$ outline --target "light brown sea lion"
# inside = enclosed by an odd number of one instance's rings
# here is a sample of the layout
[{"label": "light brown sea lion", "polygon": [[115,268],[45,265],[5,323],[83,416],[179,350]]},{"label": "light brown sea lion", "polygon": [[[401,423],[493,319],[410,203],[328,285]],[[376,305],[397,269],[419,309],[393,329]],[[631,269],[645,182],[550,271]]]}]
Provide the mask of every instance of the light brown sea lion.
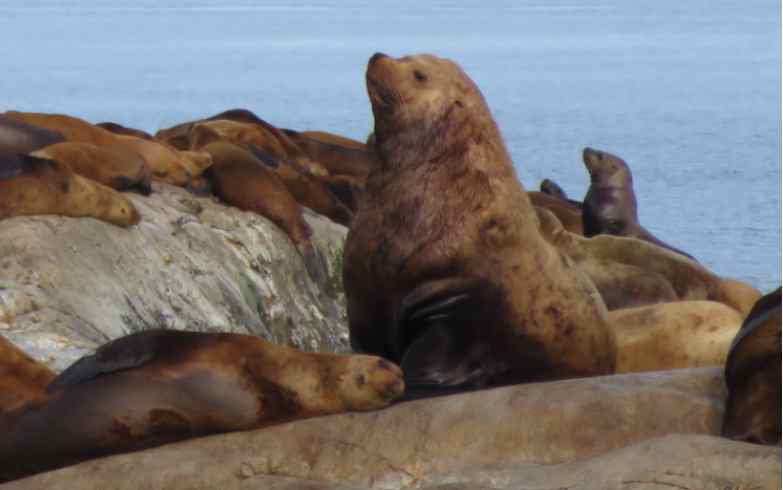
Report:
[{"label": "light brown sea lion", "polygon": [[618,354],[616,369],[618,373],[718,366],[725,362],[729,346],[742,322],[742,317],[738,311],[721,303],[710,301],[679,301],[610,311],[609,317],[617,338]]},{"label": "light brown sea lion", "polygon": [[59,132],[29,124],[23,121],[11,118],[3,114],[0,114],[0,153],[7,153],[26,154],[44,147],[61,142],[65,141],[65,137]]},{"label": "light brown sea lion", "polygon": [[72,365],[51,383],[47,400],[12,417],[0,418],[0,480],[8,480],[106,455],[142,449],[184,439],[216,433],[252,429],[292,420],[339,412],[372,410],[385,407],[405,390],[401,370],[392,363],[374,356],[309,353],[271,343],[250,335],[153,330],[136,333],[110,342]]},{"label": "light brown sea lion", "polygon": [[115,143],[115,135],[107,130],[96,126],[82,119],[76,117],[60,114],[39,113],[15,111],[8,111],[2,114],[8,118],[61,133],[67,141],[76,141],[92,143],[98,146],[110,145]]},{"label": "light brown sea lion", "polygon": [[370,58],[365,77],[375,120],[375,149],[380,163],[372,169],[345,246],[343,276],[347,299],[351,342],[355,350],[378,354],[400,363],[412,392],[436,393],[449,388],[475,388],[509,383],[612,373],[616,356],[614,335],[607,322],[605,307],[593,285],[567,258],[542,238],[534,208],[518,178],[500,133],[479,89],[455,63],[426,54],[395,59],[379,53]]},{"label": "light brown sea lion", "polygon": [[300,131],[301,134],[310,138],[318,140],[325,143],[329,143],[347,148],[363,150],[366,150],[366,144],[360,141],[333,133],[324,131]]},{"label": "light brown sea lion", "polygon": [[583,161],[590,175],[591,183],[583,202],[582,212],[583,216],[584,236],[590,237],[600,234],[607,234],[635,238],[653,243],[695,260],[690,254],[664,243],[643,227],[638,220],[637,205],[630,168],[621,158],[606,152],[585,148],[583,152]]},{"label": "light brown sea lion", "polygon": [[151,191],[151,174],[145,160],[137,153],[125,151],[119,151],[114,147],[99,147],[90,143],[68,141],[49,146],[31,153],[31,155],[56,160],[67,165],[76,173],[119,191],[135,190],[144,195],[149,195]]},{"label": "light brown sea lion", "polygon": [[153,136],[145,131],[139,129],[127,127],[117,123],[111,122],[103,122],[95,124],[95,125],[116,134],[139,137],[140,138],[150,140],[154,140]]},{"label": "light brown sea lion", "polygon": [[263,216],[271,221],[287,234],[301,254],[307,269],[314,281],[320,284],[326,277],[311,239],[312,230],[304,219],[301,208],[278,175],[246,150],[239,146],[226,141],[214,141],[200,148],[211,155],[213,164],[205,175],[211,181],[214,193],[228,204],[246,211],[251,211]]},{"label": "light brown sea lion", "polygon": [[124,227],[138,223],[140,216],[132,202],[116,191],[99,183],[75,174],[69,167],[54,160],[41,158],[28,155],[0,154],[0,219],[17,216],[51,214],[74,217],[91,217]]},{"label": "light brown sea lion", "polygon": [[0,335],[0,415],[18,411],[27,405],[45,398],[46,387],[57,375],[43,364],[33,359],[5,338]]},{"label": "light brown sea lion", "polygon": [[781,287],[759,299],[743,323],[729,350],[725,371],[725,378],[729,393],[722,431],[724,437],[760,444],[781,444],[781,361]]},{"label": "light brown sea lion", "polygon": [[581,240],[574,234],[567,231],[551,211],[541,207],[536,208],[540,224],[540,230],[545,239],[577,264],[580,269],[592,282],[600,294],[608,310],[613,310],[673,301],[677,301],[678,297],[672,285],[660,274],[631,265],[625,264],[610,259],[596,257],[581,245]]},{"label": "light brown sea lion", "polygon": [[200,158],[194,159],[191,154],[177,150],[159,142],[125,135],[115,135],[116,143],[139,154],[143,157],[151,171],[152,178],[172,185],[184,187],[188,185],[192,179],[202,174],[211,164],[211,159],[199,153]]},{"label": "light brown sea lion", "polygon": [[559,220],[565,229],[572,233],[583,235],[582,210],[574,206],[563,200],[541,192],[529,191],[528,196],[535,207],[546,209],[553,213]]}]

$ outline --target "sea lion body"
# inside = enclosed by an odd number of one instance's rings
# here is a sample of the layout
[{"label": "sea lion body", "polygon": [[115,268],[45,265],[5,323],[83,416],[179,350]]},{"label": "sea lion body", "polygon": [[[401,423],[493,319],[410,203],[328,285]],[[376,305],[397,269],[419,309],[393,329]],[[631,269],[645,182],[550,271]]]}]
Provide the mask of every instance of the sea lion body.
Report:
[{"label": "sea lion body", "polygon": [[745,319],[730,348],[725,369],[725,377],[729,395],[727,399],[722,431],[724,437],[760,444],[781,444],[781,321],[781,287],[759,299]]},{"label": "sea lion body", "polygon": [[3,115],[11,119],[58,132],[68,141],[75,141],[91,143],[98,146],[110,145],[115,143],[114,134],[107,130],[93,125],[82,119],[76,117],[60,114],[38,113],[14,111],[8,111]]},{"label": "sea lion body", "polygon": [[127,127],[123,125],[117,123],[111,122],[102,122],[96,124],[96,126],[107,130],[115,134],[118,134],[137,137],[148,140],[154,140],[153,136],[145,131],[139,129]]},{"label": "sea lion body", "polygon": [[606,234],[636,238],[658,245],[695,260],[691,255],[667,244],[657,238],[638,222],[637,203],[633,187],[632,175],[629,166],[620,158],[607,152],[586,148],[583,152],[583,161],[590,175],[591,183],[583,202],[583,223],[585,236],[590,237],[600,234]]},{"label": "sea lion body", "polygon": [[305,136],[319,141],[352,149],[365,150],[367,149],[366,144],[357,140],[325,131],[301,131],[300,133]]},{"label": "sea lion body", "polygon": [[285,130],[284,132],[288,138],[302,150],[307,157],[323,166],[332,175],[348,175],[362,180],[366,179],[371,169],[375,164],[373,154],[365,149],[350,148],[316,139],[294,130]]},{"label": "sea lion body", "polygon": [[139,155],[133,152],[119,151],[111,147],[99,147],[89,143],[69,141],[52,145],[31,153],[34,156],[56,160],[67,165],[76,173],[119,191],[136,190],[144,195],[149,195],[151,191],[151,174],[145,160]]},{"label": "sea lion body", "polygon": [[65,141],[65,137],[61,133],[42,127],[37,126],[9,117],[4,114],[0,114],[0,153],[7,153],[26,154],[44,147]]},{"label": "sea lion body", "polygon": [[526,381],[612,373],[615,356],[615,340],[606,320],[606,309],[592,284],[562,255],[542,238],[533,206],[518,179],[498,129],[478,88],[456,64],[427,54],[395,59],[376,53],[367,66],[367,85],[375,119],[375,147],[380,163],[370,172],[365,192],[346,241],[343,275],[348,305],[351,342],[356,350],[378,354],[400,363],[411,389],[436,392],[452,388],[474,388]]},{"label": "sea lion body", "polygon": [[404,390],[400,368],[375,356],[308,353],[270,343],[258,337],[236,334],[213,334],[160,330],[135,333],[111,342],[73,364],[49,385],[49,399],[16,416],[0,419],[4,436],[0,442],[0,477],[9,479],[101,456],[151,447],[173,441],[215,433],[256,428],[291,420],[338,412],[371,410],[385,407]]},{"label": "sea lion body", "polygon": [[723,366],[730,345],[743,319],[738,311],[724,304],[711,301],[677,301],[633,308],[619,309],[608,313],[616,335],[618,347],[617,372],[621,373],[715,366]]},{"label": "sea lion body", "polygon": [[535,207],[547,209],[555,215],[562,224],[565,229],[572,233],[579,235],[583,235],[582,210],[563,200],[542,192],[531,191],[527,193],[531,202]]},{"label": "sea lion body", "polygon": [[0,336],[0,415],[16,412],[28,405],[44,398],[46,393],[46,387],[57,375],[43,364],[34,360],[8,340]]},{"label": "sea lion body", "polygon": [[0,219],[18,216],[53,214],[74,217],[91,217],[124,227],[138,223],[140,217],[134,205],[125,197],[113,189],[76,174],[66,165],[53,160],[26,155],[0,155],[0,177],[0,193]]}]

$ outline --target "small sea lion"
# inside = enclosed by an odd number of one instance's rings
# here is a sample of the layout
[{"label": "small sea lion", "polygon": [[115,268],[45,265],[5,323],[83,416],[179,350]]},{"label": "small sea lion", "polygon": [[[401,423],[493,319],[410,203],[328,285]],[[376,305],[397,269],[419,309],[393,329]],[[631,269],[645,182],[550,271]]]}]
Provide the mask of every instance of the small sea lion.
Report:
[{"label": "small sea lion", "polygon": [[28,155],[8,154],[0,154],[0,219],[18,216],[50,214],[74,217],[91,217],[124,227],[138,223],[140,216],[132,202],[116,191],[97,182],[77,175],[66,165],[53,160]]},{"label": "small sea lion", "polygon": [[664,243],[638,223],[637,203],[633,187],[632,175],[629,167],[621,158],[606,152],[585,148],[583,152],[583,161],[590,175],[591,182],[582,206],[584,235],[590,237],[600,234],[631,237],[650,242],[695,260],[690,254]]},{"label": "small sea lion", "polygon": [[3,114],[0,114],[0,153],[7,153],[26,154],[44,147],[65,141],[65,137],[59,132],[30,124],[23,121],[11,118]]},{"label": "small sea lion", "polygon": [[539,184],[539,189],[541,192],[560,199],[567,202],[581,210],[582,206],[582,202],[570,199],[562,188],[554,181],[550,179],[545,179]]},{"label": "small sea lion", "polygon": [[151,174],[145,160],[135,152],[123,151],[119,150],[114,147],[99,147],[89,143],[69,141],[48,146],[30,154],[38,157],[51,159],[67,165],[76,173],[119,191],[135,190],[144,195],[149,195],[151,191]]},{"label": "small sea lion", "polygon": [[370,58],[365,78],[374,117],[375,149],[379,163],[373,166],[345,245],[343,276],[347,301],[351,342],[355,350],[380,355],[400,364],[411,391],[434,394],[451,389],[469,389],[530,381],[612,373],[616,356],[614,335],[606,319],[606,308],[594,287],[575,265],[542,237],[534,209],[517,175],[498,128],[479,89],[457,64],[428,54],[394,58],[378,53]]},{"label": "small sea lion", "polygon": [[781,321],[781,287],[775,290],[759,299],[745,319],[730,347],[725,369],[725,378],[729,393],[726,405],[722,431],[723,437],[760,444],[781,444]]},{"label": "small sea lion", "polygon": [[0,336],[0,415],[19,411],[28,405],[44,398],[47,385],[57,376],[48,367],[32,358],[4,337]]},{"label": "small sea lion", "polygon": [[742,322],[742,317],[738,311],[724,304],[712,301],[677,301],[611,311],[609,317],[617,338],[618,354],[616,369],[617,373],[693,368],[724,365],[728,349]]},{"label": "small sea lion", "polygon": [[374,356],[310,353],[274,344],[254,336],[235,334],[153,330],[135,333],[110,342],[70,366],[49,385],[47,399],[15,416],[0,418],[0,480],[8,480],[106,455],[143,449],[179,440],[223,432],[253,429],[287,421],[346,411],[363,411],[383,408],[403,392],[402,372],[395,364]]},{"label": "small sea lion", "polygon": [[325,131],[301,131],[300,133],[305,136],[322,142],[340,146],[351,149],[366,150],[366,144],[357,140]]},{"label": "small sea lion", "polygon": [[127,127],[117,123],[111,122],[102,122],[95,125],[109,131],[115,134],[118,134],[137,137],[148,140],[154,140],[153,136],[145,131],[139,129]]}]

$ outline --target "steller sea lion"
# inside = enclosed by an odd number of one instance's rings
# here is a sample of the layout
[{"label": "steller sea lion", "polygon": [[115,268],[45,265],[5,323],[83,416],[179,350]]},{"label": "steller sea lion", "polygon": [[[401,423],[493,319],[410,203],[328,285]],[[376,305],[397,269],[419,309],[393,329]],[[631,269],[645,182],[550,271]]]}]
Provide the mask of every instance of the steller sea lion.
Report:
[{"label": "steller sea lion", "polygon": [[560,199],[565,201],[581,210],[582,206],[582,202],[570,199],[562,188],[554,181],[550,179],[545,179],[539,184],[539,189],[541,192]]},{"label": "steller sea lion", "polygon": [[542,192],[531,191],[527,193],[530,200],[535,207],[546,209],[554,214],[562,224],[565,229],[572,233],[583,236],[582,210],[565,201]]},{"label": "steller sea lion", "polygon": [[366,150],[366,144],[357,140],[325,131],[314,131],[301,131],[300,133],[305,136],[319,141],[352,149]]},{"label": "steller sea lion", "polygon": [[0,114],[0,153],[7,153],[26,154],[44,147],[65,141],[65,137],[61,133],[42,127],[37,126]]},{"label": "steller sea lion", "polygon": [[745,319],[729,350],[725,370],[725,379],[729,394],[727,399],[722,430],[722,435],[729,438],[759,444],[781,444],[781,321],[781,287],[759,299]]},{"label": "steller sea lion", "polygon": [[364,149],[349,148],[315,139],[293,130],[282,130],[286,135],[296,145],[312,160],[320,164],[327,169],[331,175],[346,175],[365,180],[371,169],[375,164],[373,153]]},{"label": "steller sea lion", "polygon": [[677,301],[611,311],[609,317],[615,331],[618,346],[617,373],[720,366],[724,364],[729,346],[741,324],[743,318],[738,311],[724,304],[712,301]]},{"label": "steller sea lion", "polygon": [[365,78],[373,113],[377,165],[372,168],[345,244],[343,276],[347,300],[351,343],[355,350],[381,355],[401,365],[411,393],[434,394],[451,389],[470,389],[528,381],[608,374],[614,370],[616,344],[604,304],[592,284],[569,259],[542,238],[533,206],[518,178],[498,128],[479,89],[457,64],[428,54],[395,58],[378,53],[370,58]]},{"label": "steller sea lion", "polygon": [[99,147],[89,143],[68,141],[49,146],[31,153],[34,156],[56,160],[67,165],[76,173],[119,191],[135,190],[144,195],[149,195],[151,191],[151,175],[145,160],[137,153],[125,151],[119,151],[113,147]]},{"label": "steller sea lion", "polygon": [[18,411],[28,405],[44,398],[47,386],[57,375],[43,364],[36,361],[29,356],[4,337],[0,336],[0,415]]},{"label": "steller sea lion", "polygon": [[39,113],[14,111],[8,111],[2,115],[8,118],[61,133],[67,141],[74,141],[87,142],[99,146],[111,145],[116,142],[115,135],[106,129],[100,128],[82,119],[71,116],[60,114]]},{"label": "steller sea lion", "polygon": [[0,417],[0,480],[8,480],[106,455],[143,449],[179,440],[223,432],[253,429],[287,421],[340,412],[373,410],[385,407],[404,391],[401,370],[390,362],[374,356],[309,353],[271,343],[258,337],[238,334],[153,330],[135,333],[110,342],[70,366],[49,385],[47,399],[13,416]]},{"label": "steller sea lion", "polygon": [[148,140],[154,140],[153,136],[146,132],[145,131],[134,128],[127,127],[117,123],[111,122],[103,122],[95,124],[95,125],[102,128],[107,130],[115,134],[118,134],[137,137]]},{"label": "steller sea lion", "polygon": [[630,168],[622,159],[609,153],[588,148],[583,150],[583,161],[590,175],[591,183],[583,202],[582,212],[583,216],[584,236],[590,237],[600,234],[607,234],[635,238],[649,242],[668,249],[694,260],[692,256],[661,241],[638,223],[637,205]]},{"label": "steller sea lion", "polygon": [[138,223],[140,216],[132,202],[116,191],[99,183],[75,174],[69,167],[54,160],[27,155],[9,154],[0,154],[0,219],[18,216],[52,214],[74,217],[91,217],[124,227]]}]

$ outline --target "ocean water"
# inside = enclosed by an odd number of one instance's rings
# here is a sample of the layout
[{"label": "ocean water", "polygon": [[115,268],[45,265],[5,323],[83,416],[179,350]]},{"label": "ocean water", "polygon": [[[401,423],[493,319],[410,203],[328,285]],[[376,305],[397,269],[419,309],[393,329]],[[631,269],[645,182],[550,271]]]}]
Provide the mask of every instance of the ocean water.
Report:
[{"label": "ocean water", "polygon": [[234,107],[247,107],[278,127],[327,130],[363,140],[373,127],[364,82],[366,60],[377,50],[396,56],[426,51],[458,61],[481,88],[497,119],[525,187],[535,189],[544,177],[558,181],[572,198],[582,199],[590,182],[581,160],[582,147],[589,146],[621,155],[633,169],[641,223],[663,240],[689,252],[716,273],[745,280],[766,291],[781,284],[781,196],[780,3],[773,0],[660,0],[653,2],[556,0],[460,2],[400,0],[368,3],[348,1],[266,2],[251,0],[137,0],[133,2],[90,0],[0,0],[0,109],[68,113],[95,122],[110,120],[150,131]]}]

